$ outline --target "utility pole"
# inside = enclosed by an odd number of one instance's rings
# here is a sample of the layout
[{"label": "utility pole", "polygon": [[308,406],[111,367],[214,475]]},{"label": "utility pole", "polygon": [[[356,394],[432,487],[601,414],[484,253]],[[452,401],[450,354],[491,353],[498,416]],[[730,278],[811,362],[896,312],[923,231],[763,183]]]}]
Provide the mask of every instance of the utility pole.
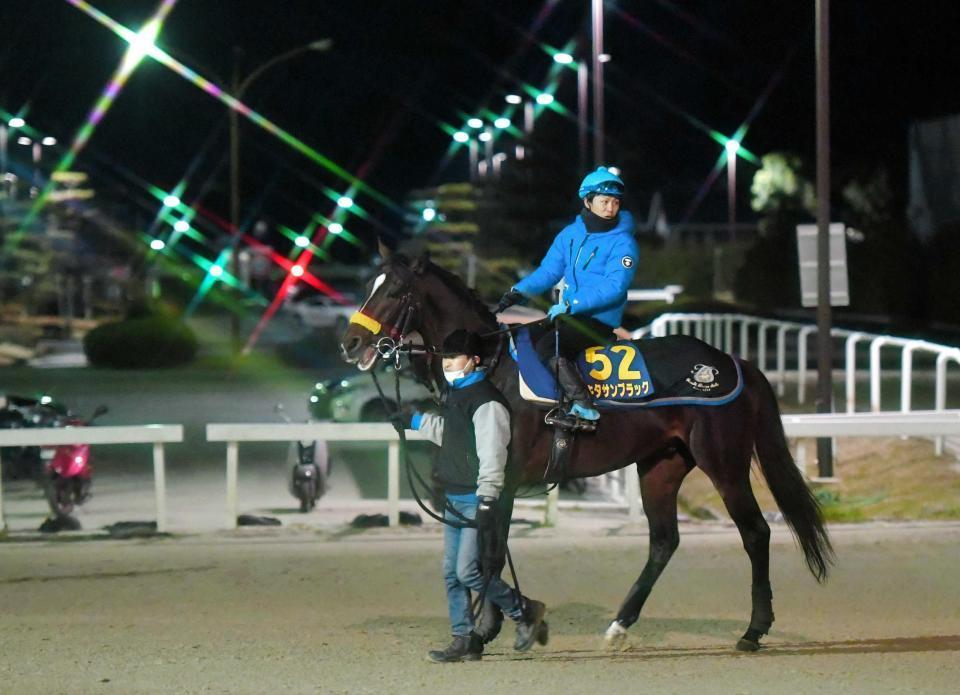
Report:
[{"label": "utility pole", "polygon": [[592,0],[592,43],[593,91],[594,141],[594,166],[605,165],[604,138],[604,94],[603,63],[600,57],[603,53],[603,16],[604,0]]},{"label": "utility pole", "polygon": [[[818,387],[817,392],[817,413],[832,413],[832,364],[830,266],[830,125],[829,80],[829,0],[816,0],[816,81],[817,221],[818,297],[817,320]],[[831,438],[817,438],[818,475],[822,478],[833,478],[832,442]]]}]

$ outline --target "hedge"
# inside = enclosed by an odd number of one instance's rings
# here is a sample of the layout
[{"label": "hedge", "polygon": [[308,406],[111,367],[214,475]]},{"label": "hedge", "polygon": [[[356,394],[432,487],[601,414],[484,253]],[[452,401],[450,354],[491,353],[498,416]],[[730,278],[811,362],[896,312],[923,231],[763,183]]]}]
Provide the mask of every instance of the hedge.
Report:
[{"label": "hedge", "polygon": [[172,367],[188,363],[195,357],[197,350],[197,340],[192,330],[185,323],[169,317],[155,315],[102,324],[88,333],[83,342],[84,351],[90,364],[97,367],[118,368]]}]

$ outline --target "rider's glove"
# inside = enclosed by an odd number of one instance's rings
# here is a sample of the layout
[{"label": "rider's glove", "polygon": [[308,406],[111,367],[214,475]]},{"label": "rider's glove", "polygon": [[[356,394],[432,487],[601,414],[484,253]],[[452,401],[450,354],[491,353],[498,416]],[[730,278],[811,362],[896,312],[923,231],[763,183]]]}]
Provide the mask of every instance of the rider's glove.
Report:
[{"label": "rider's glove", "polygon": [[556,320],[558,316],[568,313],[570,308],[568,303],[563,302],[551,306],[547,313],[548,318],[551,320]]},{"label": "rider's glove", "polygon": [[512,306],[523,302],[525,298],[523,294],[512,287],[510,290],[503,295],[498,305],[495,313],[499,314]]}]

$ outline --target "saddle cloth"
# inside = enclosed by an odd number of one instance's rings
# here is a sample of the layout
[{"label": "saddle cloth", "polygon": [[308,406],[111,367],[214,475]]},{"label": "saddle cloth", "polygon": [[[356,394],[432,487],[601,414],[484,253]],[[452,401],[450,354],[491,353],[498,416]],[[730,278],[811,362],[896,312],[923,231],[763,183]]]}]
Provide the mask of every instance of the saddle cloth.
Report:
[{"label": "saddle cloth", "polygon": [[[728,403],[740,395],[743,387],[742,373],[739,364],[732,357],[693,337],[677,335],[633,341],[618,341],[609,345],[592,347],[577,355],[577,365],[596,406],[601,410],[682,405],[718,406]],[[521,326],[514,331],[511,353],[518,365],[520,376],[520,395],[525,400],[551,406],[556,405],[559,391],[554,375],[541,361],[534,348],[528,329]]]}]

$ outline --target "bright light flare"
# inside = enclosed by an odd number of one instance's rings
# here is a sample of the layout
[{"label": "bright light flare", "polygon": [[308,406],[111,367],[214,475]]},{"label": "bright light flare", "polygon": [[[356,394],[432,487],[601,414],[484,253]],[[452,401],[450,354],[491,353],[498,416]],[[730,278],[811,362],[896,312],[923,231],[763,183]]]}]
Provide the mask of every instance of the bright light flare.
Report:
[{"label": "bright light flare", "polygon": [[47,136],[42,139],[42,145],[47,146],[53,146],[57,144],[57,139],[51,136]]},{"label": "bright light flare", "polygon": [[166,245],[165,242],[159,239],[153,239],[150,243],[150,248],[156,251],[159,251],[164,249]]},{"label": "bright light flare", "polygon": [[176,221],[173,226],[174,230],[179,233],[183,233],[187,232],[190,228],[189,222],[181,219]]},{"label": "bright light flare", "polygon": [[300,248],[305,248],[310,245],[310,240],[307,236],[302,235],[295,237],[294,241],[295,245]]},{"label": "bright light flare", "polygon": [[510,119],[506,117],[499,117],[494,122],[494,126],[499,129],[504,129],[510,127],[511,123]]},{"label": "bright light flare", "polygon": [[436,217],[437,213],[435,209],[431,207],[426,207],[422,212],[422,219],[427,222],[433,221]]},{"label": "bright light flare", "polygon": [[179,206],[181,202],[180,198],[175,195],[171,194],[164,197],[163,202],[164,206],[171,208],[175,208]]},{"label": "bright light flare", "polygon": [[465,143],[469,141],[469,136],[466,132],[458,131],[453,134],[453,138],[456,142],[461,143]]},{"label": "bright light flare", "polygon": [[290,272],[293,276],[297,277],[301,277],[304,273],[304,268],[299,265],[295,265],[291,268]]},{"label": "bright light flare", "polygon": [[541,93],[536,96],[535,101],[539,104],[544,106],[548,106],[554,102],[554,95],[547,93]]},{"label": "bright light flare", "polygon": [[726,142],[724,146],[726,151],[729,156],[735,156],[740,148],[740,142],[734,139],[731,139]]},{"label": "bright light flare", "polygon": [[351,197],[347,196],[340,196],[336,201],[338,206],[346,209],[351,207],[354,205],[354,201]]},{"label": "bright light flare", "polygon": [[522,97],[516,94],[509,94],[505,96],[505,101],[510,104],[514,105],[518,105],[522,103]]},{"label": "bright light flare", "polygon": [[221,277],[223,274],[223,268],[219,265],[214,265],[210,266],[209,273],[212,277],[217,278]]},{"label": "bright light flare", "polygon": [[488,132],[484,132],[479,135],[478,138],[481,142],[486,142],[491,140],[492,139],[492,135]]},{"label": "bright light flare", "polygon": [[343,226],[339,223],[334,222],[334,223],[329,224],[327,228],[328,232],[332,234],[337,235],[341,234],[344,230]]},{"label": "bright light flare", "polygon": [[483,121],[479,118],[474,117],[467,120],[467,125],[471,128],[478,129],[483,126]]},{"label": "bright light flare", "polygon": [[8,122],[8,126],[12,128],[21,128],[25,126],[25,119],[18,117],[12,117]]},{"label": "bright light flare", "polygon": [[559,64],[564,65],[571,64],[574,60],[572,55],[567,53],[561,52],[557,53],[553,56],[553,60]]}]

